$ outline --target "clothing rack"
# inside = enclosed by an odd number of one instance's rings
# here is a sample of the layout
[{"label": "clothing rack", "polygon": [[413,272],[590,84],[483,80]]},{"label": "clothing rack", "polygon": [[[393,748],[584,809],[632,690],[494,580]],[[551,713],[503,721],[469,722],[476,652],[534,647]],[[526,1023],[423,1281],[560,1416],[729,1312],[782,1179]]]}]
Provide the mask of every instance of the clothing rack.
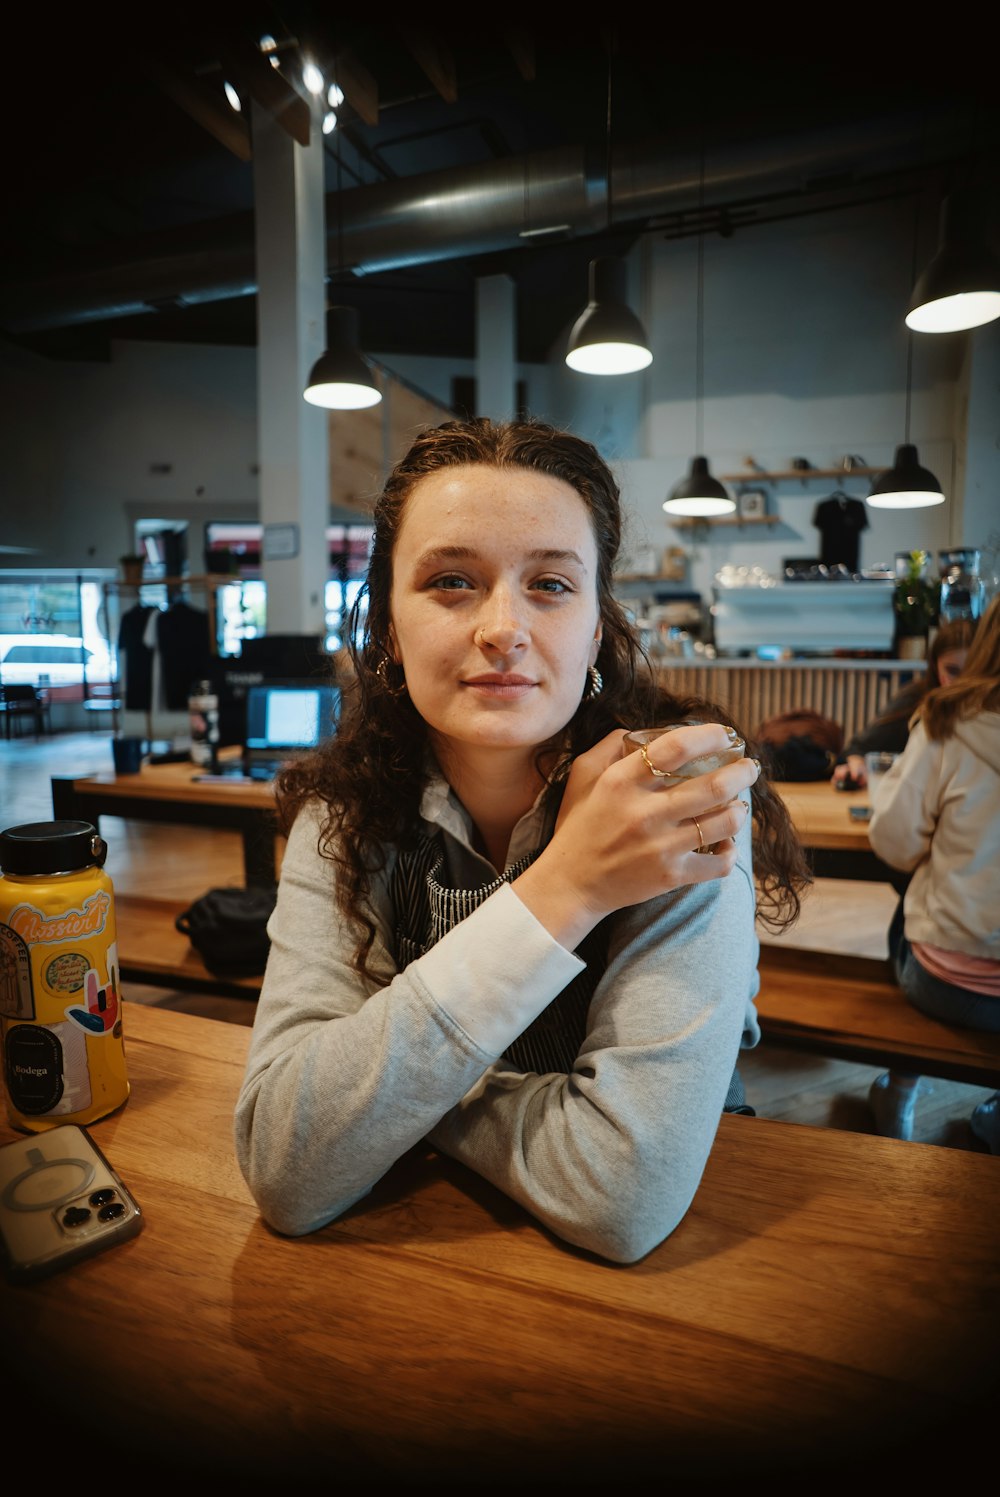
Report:
[{"label": "clothing rack", "polygon": [[[161,593],[166,590],[168,605],[179,600],[188,602],[193,606],[203,606],[208,620],[209,647],[213,657],[218,655],[216,589],[232,583],[234,579],[227,574],[189,574],[180,576],[144,577],[137,582],[119,579],[102,583],[102,605],[104,632],[114,651],[115,671],[112,694],[122,707],[111,709],[115,732],[119,728],[119,710],[126,710],[120,687],[120,667],[118,655],[118,642],[122,613],[121,602],[131,605],[140,603],[153,592]],[[156,706],[152,703],[145,713],[145,737],[150,740],[166,735],[156,732]],[[111,599],[118,599],[117,618],[112,622]]]}]

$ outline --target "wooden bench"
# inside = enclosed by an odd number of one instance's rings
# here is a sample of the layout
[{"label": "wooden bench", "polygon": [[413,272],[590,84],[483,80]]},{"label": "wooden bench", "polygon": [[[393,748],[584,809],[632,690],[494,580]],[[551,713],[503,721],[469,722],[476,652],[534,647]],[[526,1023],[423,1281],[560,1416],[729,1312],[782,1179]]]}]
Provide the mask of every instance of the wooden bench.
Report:
[{"label": "wooden bench", "polygon": [[[764,1041],[854,1061],[902,1069],[981,1086],[1000,1087],[1000,1035],[948,1025],[925,1016],[906,1001],[884,961],[761,944],[760,987],[756,1003]],[[119,957],[123,979],[152,985],[243,997],[259,995],[263,976],[220,978],[210,973],[186,936],[176,930],[174,921],[186,902],[119,893],[116,897]]]},{"label": "wooden bench", "polygon": [[230,996],[257,997],[262,984],[262,976],[221,978],[210,973],[187,936],[177,930],[174,923],[176,916],[186,910],[188,902],[117,893],[115,899],[119,962],[123,980]]},{"label": "wooden bench", "polygon": [[982,1086],[1000,1087],[1000,1035],[947,1024],[926,1016],[905,1000],[887,961],[762,944],[760,959],[760,990],[755,1003],[764,1040],[836,1057]]}]

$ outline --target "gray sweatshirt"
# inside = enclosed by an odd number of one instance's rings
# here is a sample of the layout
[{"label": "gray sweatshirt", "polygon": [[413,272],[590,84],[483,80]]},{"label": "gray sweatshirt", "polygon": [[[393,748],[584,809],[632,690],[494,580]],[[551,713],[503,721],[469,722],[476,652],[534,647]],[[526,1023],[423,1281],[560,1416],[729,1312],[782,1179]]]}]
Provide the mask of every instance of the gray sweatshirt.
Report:
[{"label": "gray sweatshirt", "polygon": [[[563,1239],[614,1261],[631,1262],[645,1255],[676,1227],[692,1202],[713,1143],[740,1047],[756,1045],[757,944],[749,817],[739,836],[739,862],[729,877],[681,889],[607,918],[608,957],[588,1009],[585,1037],[570,1073],[525,1073],[502,1058],[504,1051],[585,967],[579,957],[556,942],[506,883],[423,954],[397,971],[390,885],[394,858],[375,881],[370,906],[377,932],[372,957],[378,980],[364,981],[349,963],[354,941],[334,903],[335,866],[318,853],[319,808],[305,808],[291,830],[270,928],[271,948],[234,1121],[238,1162],[264,1218],[278,1231],[296,1236],[320,1229],[361,1199],[404,1152],[425,1140],[488,1179]],[[472,848],[471,821],[443,778],[434,778],[422,798],[424,830],[442,832],[448,878],[455,889],[494,881],[495,869]],[[542,843],[546,824],[538,804],[516,827],[509,852],[510,866]]]}]

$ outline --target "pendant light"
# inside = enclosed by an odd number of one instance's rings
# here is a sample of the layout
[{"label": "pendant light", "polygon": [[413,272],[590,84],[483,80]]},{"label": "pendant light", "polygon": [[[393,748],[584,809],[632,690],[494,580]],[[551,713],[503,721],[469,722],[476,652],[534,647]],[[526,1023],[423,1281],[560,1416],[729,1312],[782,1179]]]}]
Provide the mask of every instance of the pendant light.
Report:
[{"label": "pendant light", "polygon": [[[673,486],[662,506],[663,510],[670,515],[704,518],[734,513],[736,505],[721,482],[710,475],[707,457],[697,454],[692,460],[689,474]],[[696,449],[702,447],[703,351],[704,233],[700,226],[698,236],[696,330]],[[704,144],[702,146],[699,186],[699,223],[703,224],[704,178]]]},{"label": "pendant light", "polygon": [[[589,299],[586,307],[574,324],[568,342],[565,362],[573,371],[596,375],[614,375],[635,372],[648,366],[653,361],[648,339],[640,321],[627,304],[626,283],[627,267],[623,260],[613,257],[601,257],[590,262],[588,274]],[[606,206],[608,231],[612,226],[612,168],[611,164],[612,76],[614,45],[613,41],[609,52],[606,133]]]},{"label": "pendant light", "polygon": [[[896,509],[930,507],[943,503],[945,499],[940,483],[930,471],[919,464],[917,447],[910,443],[910,417],[912,382],[913,330],[908,333],[904,443],[896,448],[893,466],[875,480],[867,501],[870,507]],[[914,259],[916,252],[919,203],[915,215],[914,242]]]},{"label": "pendant light", "polygon": [[602,257],[589,262],[589,303],[571,330],[565,361],[570,368],[580,373],[607,375],[635,372],[648,366],[653,361],[647,338],[640,321],[626,303],[626,263],[615,257]]},{"label": "pendant light", "polygon": [[[326,348],[312,368],[304,392],[304,399],[311,404],[328,409],[353,410],[367,408],[377,404],[383,399],[371,369],[359,348],[359,315],[355,308],[340,305],[327,308]],[[337,143],[337,241],[338,279],[343,267],[342,238],[342,145]]]},{"label": "pendant light", "polygon": [[359,350],[358,335],[359,316],[356,309],[342,305],[329,308],[327,314],[327,339],[325,351],[313,366],[303,397],[311,404],[329,409],[359,409],[371,407],[381,401],[382,395],[376,384],[371,369]]},{"label": "pendant light", "polygon": [[977,219],[975,201],[967,191],[943,199],[940,215],[939,244],[938,251],[914,286],[905,320],[907,326],[916,332],[935,333],[959,331],[983,325],[1000,317],[1000,261],[987,242],[981,224]]}]

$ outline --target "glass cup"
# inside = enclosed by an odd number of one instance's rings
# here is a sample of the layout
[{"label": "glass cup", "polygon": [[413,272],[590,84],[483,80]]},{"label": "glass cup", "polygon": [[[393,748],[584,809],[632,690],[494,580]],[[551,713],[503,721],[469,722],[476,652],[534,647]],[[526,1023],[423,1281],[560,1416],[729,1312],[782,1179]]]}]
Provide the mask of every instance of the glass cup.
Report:
[{"label": "glass cup", "polygon": [[877,798],[879,787],[886,774],[899,755],[891,752],[869,752],[864,755],[869,798],[869,802],[873,807]]},{"label": "glass cup", "polygon": [[[745,743],[732,729],[728,729],[731,742],[729,748],[697,756],[685,762],[663,782],[669,784],[673,778],[680,780],[694,778],[737,760],[745,754]],[[632,730],[626,734],[623,743],[623,756],[633,752],[641,752],[645,745],[662,734],[680,727],[700,725],[701,720],[689,719],[678,723],[657,727]],[[710,846],[699,847],[698,851],[707,854],[715,853],[717,843]]]},{"label": "glass cup", "polygon": [[[680,779],[692,778],[719,768],[742,757],[745,751],[745,742],[730,729],[731,746],[727,749],[697,756],[670,773]],[[623,755],[639,751],[646,745],[662,734],[681,727],[701,725],[701,720],[692,719],[664,726],[638,729],[626,733],[623,743]]]}]

